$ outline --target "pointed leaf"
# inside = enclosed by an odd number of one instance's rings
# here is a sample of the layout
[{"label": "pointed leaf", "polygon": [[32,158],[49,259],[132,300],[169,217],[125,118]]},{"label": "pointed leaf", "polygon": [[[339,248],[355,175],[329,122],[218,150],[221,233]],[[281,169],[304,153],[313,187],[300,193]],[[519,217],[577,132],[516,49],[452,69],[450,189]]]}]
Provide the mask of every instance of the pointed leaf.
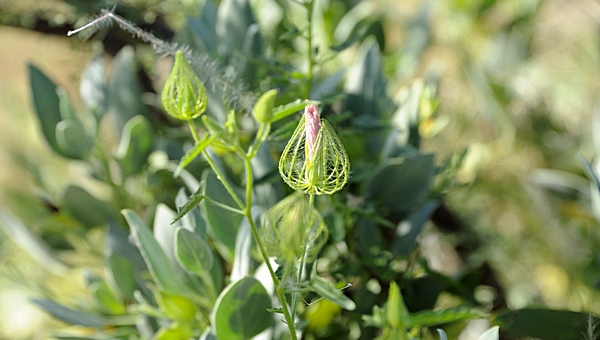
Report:
[{"label": "pointed leaf", "polygon": [[[307,101],[309,100],[303,101],[299,99],[295,101],[284,105],[282,105],[274,108],[272,114],[272,119],[269,121],[272,123],[287,117],[299,111],[304,109],[307,105],[317,105],[321,103],[318,101]],[[294,126],[298,124],[294,123]]]},{"label": "pointed leaf", "polygon": [[165,253],[152,234],[149,229],[132,210],[125,210],[121,211],[130,226],[137,246],[140,250],[152,277],[157,285],[161,288],[169,292],[176,293],[181,293],[184,289],[184,285],[179,278]]},{"label": "pointed leaf", "polygon": [[356,309],[356,304],[342,293],[340,290],[335,287],[327,280],[320,277],[316,274],[316,265],[317,264],[313,265],[313,270],[311,274],[311,279],[309,283],[304,286],[320,296],[327,299],[345,309],[351,311]]},{"label": "pointed leaf", "polygon": [[189,201],[182,207],[180,208],[176,217],[171,223],[172,224],[173,224],[183,218],[187,213],[191,211],[195,208],[201,203],[204,198],[204,197],[203,193],[204,189],[203,185],[201,184],[199,189],[191,196]]},{"label": "pointed leaf", "polygon": [[41,126],[42,132],[46,140],[54,151],[63,156],[62,150],[58,146],[55,135],[56,126],[62,119],[59,106],[60,108],[59,98],[56,91],[57,87],[42,71],[32,64],[28,64],[30,87],[34,108]]},{"label": "pointed leaf", "polygon": [[125,177],[138,173],[146,166],[148,157],[152,151],[153,141],[153,133],[152,128],[148,120],[143,116],[139,115],[132,118],[124,125],[119,146],[117,150],[116,157],[119,161],[122,171],[122,176]]},{"label": "pointed leaf", "polygon": [[67,211],[75,218],[88,227],[92,227],[104,224],[114,218],[114,214],[112,206],[107,201],[100,200],[93,196],[87,190],[75,185],[71,185],[65,189],[63,196],[63,204]]},{"label": "pointed leaf", "polygon": [[409,321],[408,327],[428,327],[457,321],[488,317],[487,314],[479,310],[475,309],[460,307],[455,308],[451,308],[435,311],[428,310],[409,315],[408,321]]},{"label": "pointed leaf", "polygon": [[99,54],[88,64],[81,77],[80,88],[80,95],[87,110],[95,115],[98,120],[103,115],[106,108],[106,101],[107,91],[105,77],[105,69],[103,57]]},{"label": "pointed leaf", "polygon": [[[188,203],[197,199],[196,194],[193,195],[188,199],[184,188],[180,188],[175,203],[178,208],[178,214],[176,220],[171,223],[173,223],[180,219],[182,227],[194,232],[199,236],[205,240],[207,239],[206,230],[206,223],[200,213],[200,210],[196,207],[195,203],[191,203],[188,208]],[[201,194],[203,189],[196,192],[196,193]],[[199,187],[203,187],[204,185],[202,181]],[[201,201],[197,203],[199,205]],[[195,207],[190,208],[191,206]]]},{"label": "pointed leaf", "polygon": [[209,145],[214,139],[213,135],[206,134],[190,149],[186,153],[181,159],[174,173],[174,177],[180,177],[181,171],[195,159]]},{"label": "pointed leaf", "polygon": [[93,141],[85,132],[80,124],[70,120],[65,120],[60,122],[56,126],[56,130],[55,135],[57,144],[63,155],[75,159],[85,159],[94,146]]},{"label": "pointed leaf", "polygon": [[32,302],[37,305],[55,318],[72,325],[77,325],[99,329],[102,329],[107,326],[108,322],[103,316],[69,308],[47,299],[31,299]]}]

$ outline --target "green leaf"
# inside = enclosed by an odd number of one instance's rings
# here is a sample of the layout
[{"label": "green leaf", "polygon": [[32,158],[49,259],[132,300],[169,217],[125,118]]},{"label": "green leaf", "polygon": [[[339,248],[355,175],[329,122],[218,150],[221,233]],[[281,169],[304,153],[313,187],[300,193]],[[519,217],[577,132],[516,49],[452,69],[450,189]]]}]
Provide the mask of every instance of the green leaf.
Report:
[{"label": "green leaf", "polygon": [[[188,199],[184,188],[180,188],[176,198],[175,203],[178,208],[178,214],[177,218],[173,223],[180,220],[182,227],[194,232],[199,236],[205,240],[207,239],[206,223],[200,214],[200,210],[199,209],[187,207],[188,203],[196,199],[195,194]],[[201,182],[199,188],[204,186],[204,182]],[[196,192],[196,193],[201,194],[203,189]],[[186,210],[186,212],[182,211]]]},{"label": "green leaf", "polygon": [[390,212],[402,215],[406,213],[412,206],[422,200],[429,192],[432,181],[435,173],[434,160],[434,154],[429,154],[425,155],[420,154],[404,158],[395,158],[387,159],[372,177],[368,184],[368,197],[381,207],[386,207]]},{"label": "green leaf", "polygon": [[329,282],[329,281],[318,276],[316,272],[316,265],[314,263],[310,281],[308,284],[303,285],[320,296],[329,300],[333,302],[343,308],[350,311],[356,309],[356,305],[353,301],[348,298],[338,289]]},{"label": "green leaf", "polygon": [[587,329],[590,324],[598,324],[600,320],[598,317],[585,312],[577,312],[561,310],[555,310],[536,308],[524,309],[504,312],[496,316],[495,321],[507,336],[519,338],[562,339],[580,339],[583,334],[587,334]]},{"label": "green leaf", "polygon": [[261,332],[273,323],[273,319],[272,314],[266,309],[271,308],[271,298],[265,289],[259,281],[251,277],[246,277],[238,281],[229,285],[220,295],[211,314],[211,324],[218,339],[241,340],[250,338]]},{"label": "green leaf", "polygon": [[[235,242],[239,227],[242,220],[242,216],[238,214],[211,203],[205,199],[201,204],[211,235],[217,244],[217,248],[225,260],[229,262],[233,260],[234,256]],[[237,205],[215,174],[211,171],[206,171],[204,177],[205,184],[204,196],[208,197],[214,201],[221,203],[228,206],[237,208]],[[242,197],[239,193],[237,197]]]},{"label": "green leaf", "polygon": [[203,181],[198,190],[191,196],[189,201],[182,207],[179,210],[177,216],[171,223],[172,224],[173,224],[178,221],[195,208],[201,203],[204,198],[203,192],[204,190],[204,186],[202,185]]},{"label": "green leaf", "polygon": [[157,298],[156,298],[158,305],[165,315],[174,320],[189,321],[195,318],[195,316],[197,309],[194,303],[184,296],[179,295],[175,294],[171,294],[163,291],[156,292]]},{"label": "green leaf", "polygon": [[191,149],[189,149],[181,159],[174,173],[174,177],[176,178],[180,175],[182,170],[188,165],[213,141],[215,137],[206,133]]},{"label": "green leaf", "polygon": [[169,326],[161,328],[154,336],[152,339],[157,340],[175,340],[190,339],[194,337],[193,331],[191,330],[189,325],[185,323],[174,323]]},{"label": "green leaf", "polygon": [[[312,104],[317,105],[321,103],[318,101],[308,101],[310,100],[303,101],[299,99],[295,101],[284,105],[282,105],[274,108],[272,113],[272,117],[270,121],[272,123],[287,117],[303,109],[307,106]],[[294,126],[298,124],[294,123]]]},{"label": "green leaf", "polygon": [[83,129],[81,124],[71,120],[65,120],[60,122],[56,126],[56,130],[55,134],[58,147],[64,156],[75,159],[85,159],[94,146],[94,142],[86,133]]},{"label": "green leaf", "polygon": [[392,281],[390,285],[388,298],[386,306],[386,316],[388,324],[393,328],[398,330],[405,331],[406,329],[409,317],[409,314],[404,303],[400,290],[396,282]]},{"label": "green leaf", "polygon": [[408,315],[408,327],[428,327],[457,321],[488,317],[487,314],[479,310],[475,309],[460,307],[455,308],[450,308],[437,311],[424,311]]},{"label": "green leaf", "polygon": [[122,171],[122,176],[126,177],[140,172],[147,163],[147,159],[152,151],[153,141],[153,133],[151,125],[145,116],[138,115],[126,122],[123,128],[120,143],[116,153],[116,157],[119,161]]},{"label": "green leaf", "polygon": [[[252,263],[252,251],[253,237],[250,224],[247,218],[244,218],[241,224],[236,237],[235,250],[234,259],[231,272],[231,280],[236,281],[250,274]],[[252,214],[255,223],[258,223],[258,216],[260,216],[263,211],[263,209],[257,206],[252,206]],[[261,228],[258,224],[256,228]]]},{"label": "green leaf", "polygon": [[437,329],[438,332],[440,336],[440,340],[447,340],[447,336],[445,332],[441,329]]},{"label": "green leaf", "polygon": [[258,69],[256,64],[251,61],[254,59],[258,59],[263,55],[264,47],[264,42],[260,32],[259,25],[255,23],[249,26],[245,34],[241,51],[241,60],[234,65],[238,74],[250,84],[256,83],[256,78]]},{"label": "green leaf", "polygon": [[80,85],[80,94],[83,102],[87,110],[95,115],[98,120],[103,115],[106,108],[106,103],[107,91],[105,77],[105,71],[104,60],[102,56],[98,55],[88,64],[82,75]]},{"label": "green leaf", "polygon": [[69,324],[99,329],[102,329],[108,325],[108,323],[106,319],[100,315],[94,314],[88,312],[72,309],[59,304],[53,301],[45,299],[32,299],[31,301],[38,306],[57,319]]},{"label": "green leaf", "polygon": [[75,123],[79,123],[79,118],[77,115],[76,111],[71,102],[65,89],[61,86],[57,86],[56,90],[59,101],[59,109],[62,119],[62,120],[71,121]]},{"label": "green leaf", "polygon": [[248,29],[255,21],[253,13],[248,0],[222,0],[217,11],[217,20],[215,25],[215,29],[219,43],[219,53],[224,60],[228,61],[234,50],[239,50],[243,45],[245,36]]},{"label": "green leaf", "polygon": [[135,70],[135,54],[132,46],[126,46],[115,56],[110,77],[108,81],[107,94],[108,108],[115,117],[114,121],[117,129],[117,133],[121,136],[123,127],[127,121],[139,114],[143,114],[147,111],[142,101],[142,91]]},{"label": "green leaf", "polygon": [[165,253],[158,243],[149,229],[132,210],[125,210],[121,211],[131,228],[136,244],[140,251],[145,261],[151,275],[157,285],[161,288],[172,293],[182,293],[184,290],[184,285],[179,278]]},{"label": "green leaf", "polygon": [[210,270],[214,263],[212,251],[209,246],[204,240],[194,233],[186,229],[179,227],[175,233],[175,252],[177,260],[182,267],[192,273],[202,276],[203,273]]},{"label": "green leaf", "polygon": [[[176,41],[189,45],[193,50],[200,51],[205,51],[210,54],[217,55],[217,50],[219,41],[215,30],[217,15],[217,7],[213,0],[206,0],[201,10],[201,17],[198,19],[191,17],[186,18],[186,27],[179,31]],[[182,31],[184,35],[187,29],[192,32],[187,36],[182,36]]]},{"label": "green leaf", "polygon": [[42,71],[32,64],[28,64],[29,74],[30,86],[34,108],[41,126],[42,132],[46,140],[54,151],[64,156],[63,152],[58,146],[55,135],[56,129],[56,125],[62,120],[60,108],[59,98],[56,91],[57,87]]},{"label": "green leaf", "polygon": [[106,283],[105,281],[101,279],[91,283],[88,287],[90,294],[97,307],[101,309],[104,312],[113,315],[120,315],[126,313],[126,308]]},{"label": "green leaf", "polygon": [[92,227],[104,224],[114,218],[112,206],[107,202],[100,200],[93,196],[84,189],[75,185],[71,185],[65,189],[63,196],[63,204],[67,211],[75,218],[88,227]]}]

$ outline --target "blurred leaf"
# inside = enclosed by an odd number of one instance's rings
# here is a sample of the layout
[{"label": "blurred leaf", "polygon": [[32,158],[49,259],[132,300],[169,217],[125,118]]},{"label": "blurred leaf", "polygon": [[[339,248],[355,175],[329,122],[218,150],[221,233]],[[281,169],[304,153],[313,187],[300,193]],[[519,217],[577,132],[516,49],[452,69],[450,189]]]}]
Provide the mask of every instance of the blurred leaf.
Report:
[{"label": "blurred leaf", "polygon": [[240,60],[236,64],[237,73],[250,84],[256,83],[256,78],[258,66],[253,60],[258,59],[263,55],[264,47],[263,39],[260,33],[259,25],[255,23],[249,26],[245,34],[241,51]]},{"label": "blurred leaf", "polygon": [[186,22],[187,28],[192,32],[192,37],[182,40],[181,38],[177,40],[184,43],[193,39],[199,41],[193,44],[188,43],[194,50],[201,51],[205,51],[210,54],[217,55],[217,50],[219,41],[216,32],[217,7],[212,0],[206,0],[201,10],[201,15],[199,19],[191,17],[186,18]]},{"label": "blurred leaf", "polygon": [[63,203],[66,210],[75,218],[88,227],[98,226],[106,223],[115,217],[113,211],[112,206],[107,202],[100,200],[93,196],[84,189],[75,185],[69,185],[64,192],[63,197]]},{"label": "blurred leaf", "polygon": [[588,313],[545,309],[530,308],[505,312],[497,315],[494,323],[498,323],[506,336],[519,337],[530,337],[544,339],[580,339],[583,334],[587,334],[587,330],[590,323],[597,325],[600,321],[597,316],[592,316]]},{"label": "blurred leaf", "polygon": [[98,119],[103,115],[106,108],[106,104],[107,90],[105,78],[105,68],[103,56],[98,55],[88,64],[81,77],[80,86],[80,94],[83,102],[87,110],[95,115],[96,119]]},{"label": "blurred leaf", "polygon": [[483,318],[487,317],[487,314],[479,310],[461,307],[449,308],[436,311],[423,311],[409,315],[408,321],[409,321],[408,327],[428,327],[457,321]]},{"label": "blurred leaf", "polygon": [[429,272],[427,276],[409,279],[404,282],[404,285],[402,290],[405,303],[409,311],[413,313],[434,308],[436,302],[440,294],[446,290],[450,284],[450,279],[440,274]]},{"label": "blurred leaf", "polygon": [[552,169],[536,169],[531,171],[530,178],[531,182],[536,185],[568,199],[576,199],[587,196],[589,190],[589,183],[582,177],[568,172]]},{"label": "blurred leaf", "polygon": [[55,318],[72,325],[78,325],[91,328],[102,329],[108,325],[107,321],[103,316],[69,308],[47,299],[32,299],[31,301],[51,315]]},{"label": "blurred leaf", "polygon": [[251,277],[246,277],[238,281],[229,285],[220,295],[211,314],[211,324],[218,339],[239,340],[251,338],[261,332],[273,323],[273,315],[266,310],[271,307],[271,298],[259,281]]},{"label": "blurred leaf", "polygon": [[61,86],[57,86],[56,91],[57,95],[59,99],[59,110],[63,121],[71,121],[74,123],[79,123],[79,118],[77,115],[76,111],[71,102],[65,89]]},{"label": "blurred leaf", "polygon": [[89,284],[88,290],[91,296],[97,307],[101,309],[104,312],[113,315],[119,315],[123,314],[127,311],[125,306],[123,304],[117,297],[104,280],[98,280]]},{"label": "blurred leaf", "polygon": [[184,340],[190,339],[194,337],[193,332],[188,324],[184,323],[173,323],[168,327],[164,327],[159,330],[152,339],[155,340]]},{"label": "blurred leaf", "polygon": [[94,141],[86,134],[81,125],[71,120],[63,120],[56,125],[56,130],[55,134],[58,147],[64,156],[75,159],[83,159],[87,157],[94,145]]},{"label": "blurred leaf", "polygon": [[351,311],[356,309],[356,304],[342,293],[342,292],[330,283],[329,281],[318,276],[316,272],[316,264],[315,264],[312,271],[310,281],[308,284],[304,284],[304,286],[317,294],[322,297],[327,299],[345,309]]},{"label": "blurred leaf", "polygon": [[188,299],[184,296],[173,294],[168,293],[163,291],[157,291],[157,301],[160,308],[168,317],[174,320],[187,321],[194,319],[196,314],[197,310],[196,306]]},{"label": "blurred leaf", "polygon": [[445,332],[441,329],[437,329],[438,333],[440,336],[440,340],[447,340],[447,336]]},{"label": "blurred leaf", "polygon": [[203,192],[205,188],[202,181],[199,189],[189,198],[191,199],[180,208],[175,219],[170,223],[173,224],[181,219],[194,209],[201,203],[204,198]]},{"label": "blurred leaf", "polygon": [[495,327],[492,327],[485,332],[479,336],[477,340],[499,340],[499,327],[497,326],[493,326]]},{"label": "blurred leaf", "polygon": [[43,268],[57,274],[61,273],[68,268],[67,266],[58,260],[52,252],[51,250],[37,234],[33,232],[19,219],[7,211],[2,207],[0,207],[0,227],[12,240],[24,250]]},{"label": "blurred leaf", "polygon": [[46,140],[54,151],[59,154],[64,156],[63,152],[58,146],[55,135],[56,129],[56,125],[62,120],[60,108],[59,98],[56,91],[57,87],[42,71],[32,64],[28,64],[30,86],[34,108],[41,126],[42,132]]},{"label": "blurred leaf", "polygon": [[372,3],[364,2],[359,3],[344,15],[338,24],[333,34],[335,46],[329,47],[334,51],[339,52],[350,46],[355,42],[363,38],[368,29],[369,19],[374,13],[374,7]]},{"label": "blurred leaf", "polygon": [[[253,237],[250,224],[247,218],[244,218],[237,233],[235,247],[234,259],[231,274],[231,279],[233,282],[237,281],[250,274],[252,262],[252,253],[251,255],[253,241]],[[252,215],[256,224],[258,222],[258,218],[263,211],[263,209],[257,206],[252,206]],[[258,223],[257,228],[259,228]]]},{"label": "blurred leaf", "polygon": [[122,135],[122,130],[126,122],[135,116],[140,114],[144,114],[146,110],[142,100],[142,91],[135,70],[135,55],[132,46],[126,46],[116,55],[113,62],[112,71],[108,81],[108,87],[107,98],[108,108],[115,116],[114,121],[116,125],[118,135]]},{"label": "blurred leaf", "polygon": [[192,273],[202,276],[203,272],[210,271],[214,263],[212,251],[207,243],[200,237],[196,234],[186,229],[180,227],[176,229],[175,240],[175,250],[177,259],[181,266]]},{"label": "blurred leaf", "polygon": [[111,252],[106,257],[106,262],[107,278],[112,284],[114,290],[122,297],[129,300],[133,299],[133,293],[136,288],[136,281],[132,264],[128,260],[117,254]]},{"label": "blurred leaf", "polygon": [[120,143],[116,153],[116,157],[119,161],[122,171],[122,176],[125,178],[129,176],[140,172],[146,166],[148,157],[152,151],[154,136],[151,125],[147,119],[143,116],[138,115],[126,122],[123,128]]},{"label": "blurred leaf", "polygon": [[392,247],[392,251],[395,256],[406,257],[410,255],[416,247],[417,243],[417,239],[425,225],[439,205],[437,201],[428,201],[418,209],[419,210],[412,214],[405,220],[399,223],[396,229],[396,237]]},{"label": "blurred leaf", "polygon": [[[229,211],[211,203],[205,199],[201,204],[205,216],[207,220],[209,229],[217,243],[217,248],[226,261],[230,262],[234,259],[235,241],[239,227],[242,220],[242,216],[236,213]],[[207,171],[204,176],[205,185],[204,195],[217,202],[224,204],[228,206],[237,208],[237,204],[233,200],[225,188],[212,171]],[[240,193],[237,197],[241,197]]]},{"label": "blurred leaf", "polygon": [[245,36],[248,29],[255,21],[252,10],[248,1],[244,0],[222,0],[218,8],[217,15],[217,20],[215,26],[215,30],[218,37],[219,45],[219,53],[226,62],[229,58],[233,50],[239,50],[243,45]]},{"label": "blurred leaf", "polygon": [[385,160],[382,165],[375,173],[369,182],[367,192],[368,197],[381,207],[384,207],[393,213],[401,215],[405,214],[412,206],[420,201],[427,196],[435,173],[434,160],[434,154],[420,154],[404,158],[394,158]]},{"label": "blurred leaf", "polygon": [[185,287],[169,261],[169,260],[149,229],[132,210],[125,210],[121,211],[131,228],[133,236],[140,251],[156,284],[161,288],[171,293],[179,293],[183,292]]}]

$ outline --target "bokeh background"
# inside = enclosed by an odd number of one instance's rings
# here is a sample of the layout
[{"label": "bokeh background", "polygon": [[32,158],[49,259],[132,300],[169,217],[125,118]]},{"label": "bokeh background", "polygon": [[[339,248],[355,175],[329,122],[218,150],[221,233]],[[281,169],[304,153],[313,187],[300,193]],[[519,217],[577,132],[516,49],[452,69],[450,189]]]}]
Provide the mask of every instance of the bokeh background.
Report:
[{"label": "bokeh background", "polygon": [[[489,262],[500,275],[499,280],[506,291],[506,304],[512,308],[539,305],[553,308],[600,313],[600,296],[592,289],[597,275],[590,265],[600,252],[600,226],[594,215],[590,183],[583,169],[581,158],[593,161],[600,150],[600,124],[594,123],[600,90],[600,3],[592,0],[569,1],[565,0],[493,0],[407,1],[367,1],[370,13],[381,17],[386,39],[383,43],[384,69],[397,91],[416,77],[434,74],[439,76],[440,116],[445,126],[422,124],[426,150],[435,152],[439,159],[467,150],[464,164],[451,180],[456,184],[445,193],[446,206],[456,222],[454,230],[429,229],[421,241],[424,249],[447,249],[442,257],[437,250],[429,253],[432,268],[449,273],[461,266],[460,249],[473,246],[468,242],[483,244],[469,261]],[[55,0],[0,0],[0,206],[21,217],[32,231],[42,233],[51,246],[60,248],[58,236],[70,230],[69,221],[55,220],[47,206],[67,183],[82,181],[84,169],[53,154],[43,140],[31,104],[27,66],[31,62],[64,87],[76,106],[81,106],[78,93],[80,75],[91,58],[104,49],[107,62],[121,45],[135,41],[117,28],[107,28],[92,38],[67,37],[66,32],[87,22],[102,9],[113,7],[111,1]],[[47,330],[61,326],[30,304],[27,299],[44,294],[73,301],[89,299],[83,289],[80,269],[44,269],[6,228],[0,235],[0,339],[42,339]],[[123,17],[167,40],[181,26],[186,14],[197,12],[203,0],[174,1],[132,0],[119,2]],[[76,247],[60,253],[64,261],[100,269],[102,236],[98,229],[70,242]],[[257,9],[262,0],[251,1]]]}]

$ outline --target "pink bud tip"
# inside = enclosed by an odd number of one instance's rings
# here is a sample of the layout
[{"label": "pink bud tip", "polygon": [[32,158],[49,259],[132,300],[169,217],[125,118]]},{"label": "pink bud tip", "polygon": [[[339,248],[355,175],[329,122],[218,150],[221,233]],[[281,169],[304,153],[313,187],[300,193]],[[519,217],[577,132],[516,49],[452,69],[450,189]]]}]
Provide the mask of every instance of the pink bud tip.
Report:
[{"label": "pink bud tip", "polygon": [[312,159],[315,147],[316,140],[321,127],[320,117],[317,105],[312,104],[305,107],[305,118],[306,126],[305,124],[306,142],[306,146],[308,153],[309,159]]}]

